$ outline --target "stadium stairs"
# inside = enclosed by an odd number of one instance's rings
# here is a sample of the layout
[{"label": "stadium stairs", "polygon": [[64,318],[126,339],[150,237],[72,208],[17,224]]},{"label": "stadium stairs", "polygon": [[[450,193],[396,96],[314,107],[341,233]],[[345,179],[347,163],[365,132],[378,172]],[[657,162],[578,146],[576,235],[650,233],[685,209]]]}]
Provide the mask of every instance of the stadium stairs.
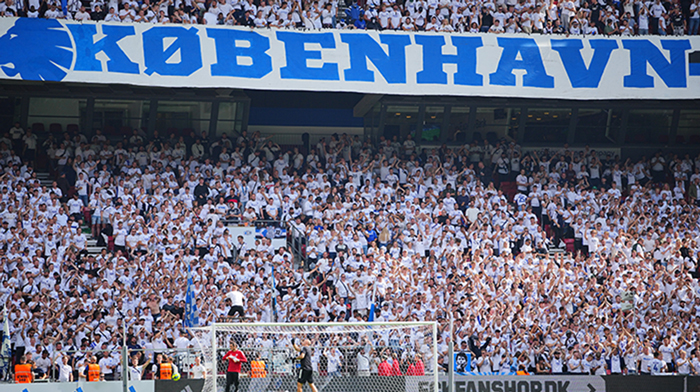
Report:
[{"label": "stadium stairs", "polygon": [[[92,238],[91,233],[91,229],[89,225],[84,223],[81,227],[82,232],[87,235],[87,248],[88,254],[92,254],[96,255],[100,253],[105,247],[97,246],[97,240]],[[41,185],[50,188],[52,185],[53,180],[49,172],[37,172],[37,177],[39,180]]]}]

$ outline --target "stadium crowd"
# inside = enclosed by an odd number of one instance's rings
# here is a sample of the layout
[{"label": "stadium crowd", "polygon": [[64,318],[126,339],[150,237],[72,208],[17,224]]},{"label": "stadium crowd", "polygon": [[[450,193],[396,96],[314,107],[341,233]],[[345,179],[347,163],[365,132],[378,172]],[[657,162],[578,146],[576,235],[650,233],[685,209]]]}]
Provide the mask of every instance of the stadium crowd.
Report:
[{"label": "stadium crowd", "polygon": [[253,28],[308,29],[352,29],[456,32],[469,33],[486,32],[498,34],[502,33],[594,35],[697,35],[700,24],[700,0],[623,0],[565,0],[559,1],[509,0],[404,0],[362,0],[338,4],[338,0],[291,1],[277,0],[108,0],[67,0],[63,2],[56,0],[4,0],[0,5],[0,15],[10,17],[20,16],[33,18],[66,19],[123,23],[191,24],[248,26]]},{"label": "stadium crowd", "polygon": [[[148,135],[139,130],[115,143],[97,131],[90,137],[76,132],[38,144],[36,135],[16,124],[0,141],[0,269],[0,303],[8,310],[15,361],[23,357],[33,362],[37,378],[46,376],[52,363],[68,363],[81,370],[91,358],[85,350],[108,352],[98,360],[105,379],[116,377],[124,319],[130,349],[156,352],[193,347],[195,343],[183,326],[187,272],[191,267],[201,326],[233,313],[254,321],[313,322],[368,320],[372,302],[378,306],[373,318],[378,321],[437,320],[439,324],[439,364],[447,366],[447,345],[452,338],[458,351],[471,354],[473,371],[557,373],[700,373],[700,287],[698,283],[700,174],[700,157],[659,154],[634,160],[599,154],[590,148],[526,151],[512,141],[477,141],[459,146],[421,149],[411,137],[373,142],[346,135],[324,138],[303,154],[299,148],[284,149],[257,133],[211,138],[205,133],[188,137]],[[230,234],[224,221],[253,226],[280,220],[305,243],[306,265],[297,266],[287,248],[274,249],[269,238],[259,238],[252,249]],[[56,181],[50,186],[42,186],[32,165],[39,150],[47,152]],[[98,255],[86,252],[88,235],[107,247]],[[453,335],[447,328],[454,318]]]}]

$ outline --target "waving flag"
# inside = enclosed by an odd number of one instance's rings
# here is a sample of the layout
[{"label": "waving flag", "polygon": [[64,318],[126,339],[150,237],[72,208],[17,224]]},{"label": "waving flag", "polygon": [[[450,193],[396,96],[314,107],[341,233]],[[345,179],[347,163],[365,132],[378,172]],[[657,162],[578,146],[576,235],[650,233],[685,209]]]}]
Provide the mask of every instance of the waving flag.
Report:
[{"label": "waving flag", "polygon": [[11,348],[7,307],[4,312],[4,321],[3,334],[2,341],[0,345],[0,370],[6,380],[8,376],[11,364]]},{"label": "waving flag", "polygon": [[371,305],[369,314],[368,318],[368,322],[373,322],[375,318],[375,310],[376,312],[375,303],[376,285],[373,285],[373,287],[371,299]]},{"label": "waving flag", "polygon": [[195,295],[193,287],[191,272],[191,265],[188,265],[187,289],[186,296],[186,306],[185,313],[184,326],[190,328],[199,326],[199,322],[198,313]]}]

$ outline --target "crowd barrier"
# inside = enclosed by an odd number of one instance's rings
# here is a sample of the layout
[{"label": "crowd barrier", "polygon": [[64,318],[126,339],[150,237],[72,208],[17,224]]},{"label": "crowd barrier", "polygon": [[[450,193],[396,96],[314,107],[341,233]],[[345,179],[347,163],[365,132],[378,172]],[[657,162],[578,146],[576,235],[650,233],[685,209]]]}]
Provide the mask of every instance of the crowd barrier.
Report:
[{"label": "crowd barrier", "polygon": [[[454,391],[449,391],[447,376],[440,376],[439,392],[629,392],[700,392],[700,376],[679,376],[675,375],[659,376],[634,375],[630,376],[587,376],[565,375],[539,376],[455,376]],[[82,382],[63,383],[2,384],[2,392],[123,392],[123,385],[121,381],[107,381],[90,383]],[[173,381],[149,380],[130,382],[128,392],[201,392],[205,380],[185,380]],[[375,387],[380,389],[375,392],[393,391],[397,386],[396,379],[386,385],[382,381],[390,382],[389,377],[363,377],[369,383],[358,383],[358,377],[343,376],[332,380],[335,385],[349,392],[360,390],[368,392]],[[402,377],[406,392],[432,392],[432,376]],[[265,390],[273,391],[275,384],[271,382]],[[248,386],[245,378],[241,390],[246,391]]]},{"label": "crowd barrier", "polygon": [[194,379],[186,380],[182,379],[178,381],[162,380],[156,380],[154,383],[154,387],[153,392],[201,392],[204,386],[205,381],[202,379]]},{"label": "crowd barrier", "polygon": [[[124,388],[122,381],[112,381],[90,382],[80,381],[82,382],[60,383],[43,383],[21,384],[3,384],[0,388],[3,392],[123,392]],[[164,380],[157,380],[129,381],[128,392],[201,392],[204,385],[204,379],[197,379],[187,380],[183,379],[178,381]]]},{"label": "crowd barrier", "polygon": [[[123,385],[121,381],[112,381],[92,382],[80,381],[82,382],[50,383],[10,384],[3,384],[0,388],[3,392],[123,392]],[[143,381],[133,381],[129,383],[129,392],[155,392],[154,380],[145,380]],[[178,392],[182,389],[172,390]],[[202,391],[200,386],[200,390],[194,392]]]},{"label": "crowd barrier", "polygon": [[[117,349],[115,350],[69,350],[57,352],[49,357],[51,363],[45,377],[41,378],[35,373],[35,380],[34,384],[41,385],[52,385],[77,384],[76,382],[68,383],[59,382],[59,376],[58,365],[62,363],[64,355],[69,358],[68,364],[73,368],[73,380],[78,380],[80,374],[85,368],[84,360],[88,357],[95,356],[99,362],[104,356],[112,359],[111,364],[115,366],[113,373],[113,378],[107,378],[107,380],[115,380],[121,382],[121,351]],[[172,358],[173,363],[179,370],[183,378],[188,378],[187,372],[195,362],[195,356],[201,356],[201,352],[191,349],[176,349],[172,349],[160,350],[159,352]],[[153,355],[157,353],[152,349],[129,349],[129,355],[141,354],[149,358],[149,362],[153,363]],[[4,392],[4,377],[0,382],[0,392]],[[0,370],[2,370],[2,365],[0,365]],[[34,356],[33,360],[38,359]],[[85,382],[84,379],[79,382]]]}]

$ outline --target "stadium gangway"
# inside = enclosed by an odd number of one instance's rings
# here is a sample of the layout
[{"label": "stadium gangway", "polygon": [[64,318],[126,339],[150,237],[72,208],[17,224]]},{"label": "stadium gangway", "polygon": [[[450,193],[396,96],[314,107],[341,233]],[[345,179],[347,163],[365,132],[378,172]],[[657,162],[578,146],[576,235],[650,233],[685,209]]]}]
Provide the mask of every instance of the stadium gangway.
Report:
[{"label": "stadium gangway", "polygon": [[[295,227],[288,221],[284,220],[273,220],[259,219],[252,221],[248,221],[241,219],[223,219],[224,226],[247,226],[259,229],[274,227],[275,228],[283,228],[286,232],[286,243],[287,247],[292,254],[294,264],[301,266],[307,270],[309,269],[307,261],[305,248],[307,241],[306,234]],[[239,251],[234,245],[233,254],[233,259],[235,263],[239,263]],[[273,239],[268,236],[267,238]]]},{"label": "stadium gangway", "polygon": [[306,254],[306,249],[307,239],[306,234],[301,231],[292,224],[287,223],[287,243],[293,255],[294,261],[297,262],[307,271],[310,269],[307,261]]}]

